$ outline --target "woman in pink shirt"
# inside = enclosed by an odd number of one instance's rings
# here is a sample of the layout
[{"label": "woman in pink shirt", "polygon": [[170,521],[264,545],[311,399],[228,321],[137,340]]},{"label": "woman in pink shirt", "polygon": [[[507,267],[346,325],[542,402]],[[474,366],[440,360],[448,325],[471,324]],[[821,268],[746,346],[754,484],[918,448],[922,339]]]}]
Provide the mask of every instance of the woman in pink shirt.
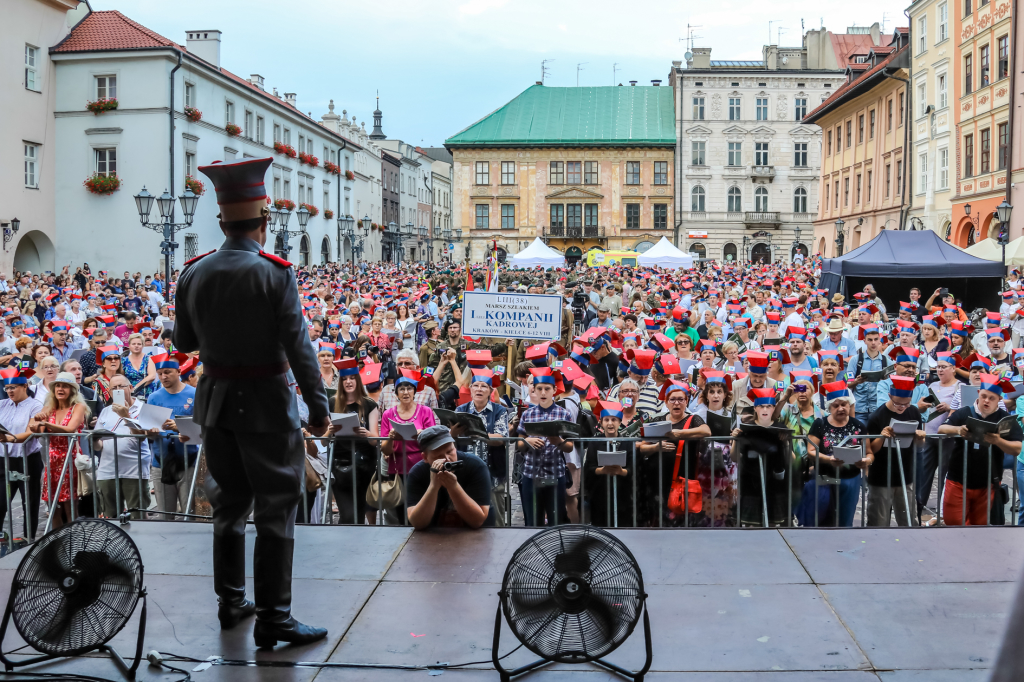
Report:
[{"label": "woman in pink shirt", "polygon": [[399,404],[386,410],[381,418],[380,435],[388,440],[382,441],[381,449],[388,462],[388,474],[404,476],[413,466],[422,459],[422,453],[416,440],[405,440],[394,428],[394,424],[413,424],[417,432],[437,423],[433,410],[429,407],[415,403],[415,395],[418,389],[418,382],[401,375],[395,383],[395,391]]}]

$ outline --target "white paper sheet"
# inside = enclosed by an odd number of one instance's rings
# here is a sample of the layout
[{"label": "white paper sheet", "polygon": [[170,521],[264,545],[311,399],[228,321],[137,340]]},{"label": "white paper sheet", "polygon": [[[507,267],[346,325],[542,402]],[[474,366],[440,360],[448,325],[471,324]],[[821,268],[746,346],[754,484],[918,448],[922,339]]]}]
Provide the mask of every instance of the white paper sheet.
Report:
[{"label": "white paper sheet", "polygon": [[194,422],[192,416],[181,416],[174,419],[177,426],[179,433],[189,438],[187,445],[202,445],[202,435],[201,431],[202,427]]},{"label": "white paper sheet", "polygon": [[356,436],[355,429],[360,427],[359,415],[355,413],[331,413],[331,424],[340,427],[335,435],[340,437],[343,436]]},{"label": "white paper sheet", "polygon": [[172,409],[148,404],[144,404],[142,407],[136,420],[144,430],[157,429],[163,430],[163,425],[168,419],[172,418],[173,413]]}]

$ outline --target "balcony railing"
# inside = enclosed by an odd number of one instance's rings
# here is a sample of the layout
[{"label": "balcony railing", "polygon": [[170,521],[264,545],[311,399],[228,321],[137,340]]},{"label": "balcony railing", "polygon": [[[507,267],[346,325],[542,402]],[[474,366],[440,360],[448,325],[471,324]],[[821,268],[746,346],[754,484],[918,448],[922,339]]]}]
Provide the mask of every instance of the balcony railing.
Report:
[{"label": "balcony railing", "polygon": [[546,238],[580,239],[587,238],[605,238],[605,226],[599,226],[569,227],[559,226],[544,226],[542,229],[542,236]]},{"label": "balcony railing", "polygon": [[752,167],[751,176],[754,178],[765,178],[771,181],[774,179],[775,171],[773,166],[763,165],[756,165]]},{"label": "balcony railing", "polygon": [[780,212],[746,212],[744,216],[744,222],[748,225],[764,226],[765,225],[777,225],[781,224],[781,216]]}]

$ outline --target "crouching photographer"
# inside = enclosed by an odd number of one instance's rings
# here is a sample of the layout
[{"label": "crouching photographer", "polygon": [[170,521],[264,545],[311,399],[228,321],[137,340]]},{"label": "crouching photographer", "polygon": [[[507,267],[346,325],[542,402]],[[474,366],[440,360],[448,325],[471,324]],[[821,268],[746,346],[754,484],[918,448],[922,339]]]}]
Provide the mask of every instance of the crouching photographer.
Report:
[{"label": "crouching photographer", "polygon": [[494,525],[494,515],[491,509],[491,479],[487,466],[479,457],[457,451],[449,429],[443,426],[431,426],[420,432],[417,439],[424,458],[415,464],[406,477],[406,485],[409,522],[418,530],[434,527],[464,527],[475,528]]}]

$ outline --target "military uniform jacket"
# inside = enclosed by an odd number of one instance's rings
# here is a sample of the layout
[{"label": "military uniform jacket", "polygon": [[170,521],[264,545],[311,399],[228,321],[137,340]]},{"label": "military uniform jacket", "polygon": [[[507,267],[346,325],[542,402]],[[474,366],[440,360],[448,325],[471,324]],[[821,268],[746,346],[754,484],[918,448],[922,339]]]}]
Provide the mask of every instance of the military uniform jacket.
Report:
[{"label": "military uniform jacket", "polygon": [[[327,399],[302,312],[293,269],[262,255],[259,243],[247,238],[228,237],[219,250],[187,265],[178,281],[173,342],[183,352],[200,351],[200,358],[206,368],[197,386],[194,419],[199,425],[260,432],[282,432],[300,428],[297,399],[284,371],[275,369],[288,363],[309,409],[309,423],[321,423],[329,414]],[[226,371],[232,378],[215,378]]]}]

